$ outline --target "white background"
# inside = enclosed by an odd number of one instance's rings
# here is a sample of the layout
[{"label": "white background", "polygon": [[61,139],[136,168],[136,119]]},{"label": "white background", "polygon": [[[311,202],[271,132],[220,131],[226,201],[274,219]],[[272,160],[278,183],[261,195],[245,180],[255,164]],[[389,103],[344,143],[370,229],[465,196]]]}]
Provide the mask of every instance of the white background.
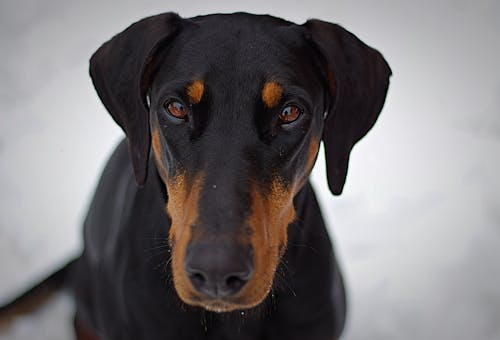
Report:
[{"label": "white background", "polygon": [[[248,11],[255,13],[268,13],[300,23],[311,17],[339,23],[382,52],[393,69],[390,90],[385,107],[374,129],[357,145],[352,154],[347,184],[341,197],[333,198],[327,190],[323,158],[318,159],[313,178],[346,278],[349,295],[349,319],[344,339],[416,339],[491,340],[500,338],[500,132],[500,2],[492,0],[468,1],[302,1],[125,1],[1,0],[0,8],[0,301],[5,301],[49,273],[81,250],[81,223],[97,179],[106,159],[122,135],[97,98],[87,73],[89,57],[104,41],[142,17],[166,11],[176,11],[186,17],[216,12]],[[72,304],[69,298],[60,295],[38,314],[22,318],[1,339],[71,339]]]}]

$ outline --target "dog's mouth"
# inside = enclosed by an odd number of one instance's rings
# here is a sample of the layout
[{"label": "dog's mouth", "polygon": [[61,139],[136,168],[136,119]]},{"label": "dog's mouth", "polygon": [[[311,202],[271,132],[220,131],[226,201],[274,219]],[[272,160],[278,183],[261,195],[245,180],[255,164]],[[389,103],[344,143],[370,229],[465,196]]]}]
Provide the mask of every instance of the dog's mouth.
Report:
[{"label": "dog's mouth", "polygon": [[268,294],[268,292],[263,292],[261,297],[246,297],[242,295],[238,297],[212,298],[208,298],[197,293],[190,292],[192,293],[185,297],[185,293],[182,289],[177,291],[182,301],[187,304],[193,306],[200,307],[208,311],[219,313],[232,312],[240,310],[247,310],[258,306],[265,298]]},{"label": "dog's mouth", "polygon": [[242,308],[238,308],[239,306],[219,300],[215,300],[217,301],[207,301],[201,306],[205,309],[209,311],[218,313],[229,312],[239,309],[243,309]]},{"label": "dog's mouth", "polygon": [[239,311],[247,310],[255,307],[261,304],[267,295],[267,292],[261,300],[251,301],[244,301],[240,299],[207,299],[201,298],[197,296],[192,297],[189,301],[182,301],[190,305],[200,307],[208,311],[218,313],[223,313]]}]

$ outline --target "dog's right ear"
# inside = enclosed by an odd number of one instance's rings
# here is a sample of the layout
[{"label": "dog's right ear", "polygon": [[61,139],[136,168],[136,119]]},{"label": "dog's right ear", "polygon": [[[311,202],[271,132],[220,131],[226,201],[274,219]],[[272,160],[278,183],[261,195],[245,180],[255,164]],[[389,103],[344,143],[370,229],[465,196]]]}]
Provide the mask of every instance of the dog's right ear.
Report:
[{"label": "dog's right ear", "polygon": [[150,135],[148,106],[146,97],[149,85],[149,77],[155,55],[159,48],[179,30],[183,19],[174,13],[166,13],[146,18],[133,24],[104,44],[94,53],[90,60],[90,74],[95,88],[102,102],[113,118],[125,132],[128,140],[130,154],[137,183],[142,186],[146,179],[151,139]]}]

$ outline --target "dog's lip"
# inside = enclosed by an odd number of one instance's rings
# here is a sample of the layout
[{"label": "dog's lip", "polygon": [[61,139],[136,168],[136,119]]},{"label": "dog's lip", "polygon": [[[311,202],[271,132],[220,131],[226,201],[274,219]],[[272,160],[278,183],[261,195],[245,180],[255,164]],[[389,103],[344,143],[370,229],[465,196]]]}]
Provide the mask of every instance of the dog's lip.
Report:
[{"label": "dog's lip", "polygon": [[222,299],[215,299],[211,300],[200,300],[198,305],[209,311],[220,313],[225,312],[229,312],[239,310],[246,309],[244,305],[240,305],[236,303],[229,302]]},{"label": "dog's lip", "polygon": [[221,297],[211,298],[199,295],[200,294],[194,294],[190,296],[189,301],[185,301],[185,303],[195,306],[201,307],[209,311],[214,312],[220,313],[225,312],[232,312],[240,310],[245,310],[251,308],[261,302],[254,303],[247,301],[243,301],[236,296],[232,297]]}]

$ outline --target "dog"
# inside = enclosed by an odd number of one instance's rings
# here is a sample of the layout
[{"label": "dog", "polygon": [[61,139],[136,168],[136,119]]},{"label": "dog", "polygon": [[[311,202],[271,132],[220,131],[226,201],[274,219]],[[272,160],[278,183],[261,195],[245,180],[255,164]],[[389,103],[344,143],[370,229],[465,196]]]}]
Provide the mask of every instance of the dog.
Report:
[{"label": "dog", "polygon": [[341,195],[346,178],[351,149],[373,126],[383,106],[388,88],[391,69],[381,54],[338,25],[313,19],[301,25],[270,16],[241,13],[208,15],[185,19],[174,13],[164,13],[136,22],[101,46],[90,59],[90,74],[97,93],[107,110],[126,134],[126,139],[119,144],[104,170],[84,223],[84,251],[80,256],[19,299],[0,309],[1,317],[13,316],[28,299],[68,286],[76,301],[75,331],[78,340],[197,339],[339,339],[346,319],[346,296],[341,274],[309,178],[322,140],[325,148],[328,185],[334,195]]}]

